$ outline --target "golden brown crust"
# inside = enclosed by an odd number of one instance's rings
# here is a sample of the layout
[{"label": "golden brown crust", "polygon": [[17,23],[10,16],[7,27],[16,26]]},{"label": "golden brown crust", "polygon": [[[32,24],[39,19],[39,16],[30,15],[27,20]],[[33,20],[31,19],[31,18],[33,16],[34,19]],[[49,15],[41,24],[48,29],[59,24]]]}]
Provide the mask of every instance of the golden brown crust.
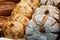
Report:
[{"label": "golden brown crust", "polygon": [[22,14],[29,18],[31,18],[34,11],[38,6],[39,8],[39,3],[40,5],[39,0],[33,0],[33,3],[31,0],[27,1],[29,0],[21,0],[21,2],[17,4],[13,11],[12,12],[12,16],[16,15],[17,14]]},{"label": "golden brown crust", "polygon": [[27,3],[24,2],[22,3],[17,4],[13,11],[12,12],[12,16],[16,15],[17,14],[22,14],[26,16],[27,17],[31,18],[32,14],[33,14],[33,10],[32,9]]},{"label": "golden brown crust", "polygon": [[26,26],[29,21],[29,20],[30,19],[22,14],[16,14],[15,17],[14,15],[12,19],[16,21],[20,22]]},{"label": "golden brown crust", "polygon": [[0,16],[0,26],[1,28],[4,24],[6,22],[10,19],[9,18],[4,16]]},{"label": "golden brown crust", "polygon": [[28,23],[29,19],[23,15],[22,14],[18,14],[13,17],[15,18],[13,18],[9,21],[5,23],[2,29],[3,29],[3,31],[4,37],[9,38],[17,39],[22,38],[23,38],[25,34],[25,29]]},{"label": "golden brown crust", "polygon": [[9,17],[1,16],[0,17],[0,37],[2,37],[3,36],[2,29],[4,25],[10,18]]},{"label": "golden brown crust", "polygon": [[24,27],[22,23],[15,21],[9,21],[6,23],[5,24],[3,27],[3,31],[4,37],[9,38],[17,39],[20,38],[24,37]]},{"label": "golden brown crust", "polygon": [[1,3],[0,4],[0,16],[8,16],[12,13],[11,12],[15,6],[16,4],[12,2],[3,2]]},{"label": "golden brown crust", "polygon": [[21,2],[25,2],[35,10],[38,6],[39,8],[40,2],[40,0],[28,0],[30,1],[26,0],[21,0]]}]

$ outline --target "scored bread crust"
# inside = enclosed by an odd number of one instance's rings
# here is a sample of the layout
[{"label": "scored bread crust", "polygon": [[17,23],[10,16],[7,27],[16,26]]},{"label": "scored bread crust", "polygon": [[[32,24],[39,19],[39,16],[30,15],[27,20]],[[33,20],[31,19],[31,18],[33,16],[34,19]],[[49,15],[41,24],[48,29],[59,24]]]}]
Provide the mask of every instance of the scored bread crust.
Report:
[{"label": "scored bread crust", "polygon": [[[26,27],[26,32],[28,34],[28,33],[33,33],[33,32],[38,31],[40,30],[40,33],[42,29],[43,31],[51,33],[50,32],[59,32],[59,26],[58,26],[58,22],[53,18],[45,15],[37,15],[31,19],[31,20],[28,22],[28,26]],[[43,27],[43,29],[40,28]],[[40,29],[41,29],[41,30]]]},{"label": "scored bread crust", "polygon": [[[47,40],[48,39],[48,40],[55,40],[57,38],[57,34],[54,34],[54,32],[59,32],[59,26],[58,26],[58,22],[53,17],[47,16],[46,15],[36,15],[36,16],[32,17],[32,19],[28,23],[27,27],[26,27],[26,35],[27,35],[27,38],[28,40],[36,40],[37,39],[37,40],[40,40],[39,38],[42,38],[41,40],[44,40],[44,39]],[[52,35],[56,35],[52,37]],[[49,38],[48,35],[50,35]],[[46,38],[44,38],[45,36]],[[42,37],[43,36],[43,37]],[[37,38],[36,37],[37,37]],[[52,39],[51,39],[52,38]]]},{"label": "scored bread crust", "polygon": [[[59,20],[59,8],[58,10],[55,6],[47,5],[42,5],[42,6],[36,9],[33,15],[33,16],[38,15],[45,15],[50,16],[58,20]],[[43,12],[42,13],[42,11],[43,11]]]}]

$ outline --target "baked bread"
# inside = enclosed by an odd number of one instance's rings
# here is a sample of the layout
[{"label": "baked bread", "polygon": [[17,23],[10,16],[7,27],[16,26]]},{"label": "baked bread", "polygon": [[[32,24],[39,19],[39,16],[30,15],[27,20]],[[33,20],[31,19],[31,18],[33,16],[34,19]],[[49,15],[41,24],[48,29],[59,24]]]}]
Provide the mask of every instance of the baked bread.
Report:
[{"label": "baked bread", "polygon": [[[33,16],[38,15],[45,15],[50,16],[58,20],[59,20],[59,8],[58,10],[55,6],[49,5],[42,5],[42,6],[36,9]],[[43,11],[43,12],[42,13],[42,11]]]},{"label": "baked bread", "polygon": [[40,4],[49,5],[53,5],[59,7],[60,7],[60,0],[40,0]]},{"label": "baked bread", "polygon": [[11,15],[11,12],[16,5],[15,3],[11,2],[3,2],[1,3],[0,4],[0,16],[7,16]]},{"label": "baked bread", "polygon": [[[21,2],[17,4],[14,10],[13,10],[11,15],[13,16],[17,14],[22,14],[28,17],[29,18],[31,18],[32,15],[35,8],[36,9],[39,5],[38,6],[39,2],[38,0],[34,0],[32,3],[31,0],[27,1],[29,0],[24,1],[26,0],[22,1],[24,0],[21,0]],[[32,4],[29,4],[30,3]]]},{"label": "baked bread", "polygon": [[9,38],[17,39],[22,38],[23,38],[25,34],[25,29],[28,23],[29,19],[23,15],[22,14],[19,14],[15,15],[15,16],[12,20],[7,22],[8,23],[5,23],[2,29],[3,29],[3,31],[4,37]]},{"label": "baked bread", "polygon": [[13,10],[11,15],[14,16],[17,14],[22,14],[28,17],[31,17],[33,13],[33,9],[26,3],[25,2],[21,3],[17,4],[17,5],[14,10]]},{"label": "baked bread", "polygon": [[25,2],[35,10],[38,6],[39,8],[40,2],[40,0],[28,0],[30,1],[26,0],[21,0],[21,2]]},{"label": "baked bread", "polygon": [[1,16],[0,17],[0,37],[4,36],[3,35],[2,30],[3,25],[10,19],[9,17]]},{"label": "baked bread", "polygon": [[14,15],[12,19],[16,21],[20,22],[26,26],[28,24],[29,20],[30,19],[22,14],[16,14],[15,17]]},{"label": "baked bread", "polygon": [[[39,15],[41,14],[37,15],[36,15],[33,17],[32,18],[28,23],[28,27],[27,25],[26,30],[27,39],[30,40],[40,40],[40,39],[42,40],[46,39],[44,40],[55,40],[56,39],[58,35],[53,33],[55,32],[59,32],[59,29],[58,22],[52,17],[44,15]],[[54,36],[53,37],[53,35],[54,35]],[[48,38],[48,36],[49,36],[49,37]],[[46,38],[44,38],[44,37],[45,37]],[[41,39],[41,38],[42,38],[43,39]]]},{"label": "baked bread", "polygon": [[0,16],[0,31],[2,31],[2,28],[5,22],[6,23],[9,19],[9,18],[4,16]]},{"label": "baked bread", "polygon": [[3,27],[3,33],[5,38],[7,38],[18,39],[24,37],[24,28],[23,24],[17,21],[8,21]]}]

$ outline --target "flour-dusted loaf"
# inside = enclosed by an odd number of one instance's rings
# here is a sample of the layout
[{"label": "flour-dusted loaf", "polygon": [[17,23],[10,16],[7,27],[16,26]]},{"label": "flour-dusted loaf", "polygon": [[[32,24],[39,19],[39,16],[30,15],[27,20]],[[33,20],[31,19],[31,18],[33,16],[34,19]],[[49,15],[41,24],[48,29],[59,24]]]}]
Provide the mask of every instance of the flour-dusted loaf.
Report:
[{"label": "flour-dusted loaf", "polygon": [[[18,3],[12,12],[11,16],[12,15],[13,16],[17,14],[22,14],[30,18],[31,18],[32,15],[34,11],[39,5],[39,3],[40,5],[39,0],[35,0],[31,1],[32,0],[27,1],[29,0],[24,1],[26,0],[20,0],[22,1]],[[30,3],[31,3],[31,4],[30,5]]]},{"label": "flour-dusted loaf", "polygon": [[40,4],[46,5],[50,5],[57,6],[59,9],[60,7],[60,0],[40,0]]},{"label": "flour-dusted loaf", "polygon": [[58,10],[55,6],[49,5],[42,5],[42,6],[36,9],[34,13],[34,17],[36,15],[45,15],[50,16],[58,20],[59,20],[59,8]]},{"label": "flour-dusted loaf", "polygon": [[[40,15],[40,14],[39,15],[35,15],[34,17],[32,17],[32,19],[29,21],[28,26],[26,27],[26,35],[27,35],[27,38],[28,40],[44,40],[44,39],[47,40],[48,39],[48,40],[55,40],[57,38],[57,34],[54,34],[53,32],[59,32],[59,26],[58,26],[58,22],[53,17],[47,16],[46,15]],[[41,39],[41,36],[43,36],[42,39]],[[52,37],[52,35],[56,35]],[[45,39],[45,36],[47,39]],[[31,37],[29,37],[30,35]],[[44,36],[44,35],[46,35]],[[51,33],[52,33],[52,34]],[[36,34],[36,35],[35,34]]]}]

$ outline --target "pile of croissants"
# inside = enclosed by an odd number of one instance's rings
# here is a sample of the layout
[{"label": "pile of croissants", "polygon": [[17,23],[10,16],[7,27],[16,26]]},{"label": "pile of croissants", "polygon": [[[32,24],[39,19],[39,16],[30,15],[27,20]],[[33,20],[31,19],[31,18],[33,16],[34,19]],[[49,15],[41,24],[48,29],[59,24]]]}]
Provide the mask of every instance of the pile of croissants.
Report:
[{"label": "pile of croissants", "polygon": [[[13,40],[56,40],[58,36],[59,31],[59,27],[60,19],[59,21],[60,7],[60,0],[0,0],[0,36],[4,38],[9,38],[6,40],[10,40],[8,39]],[[0,40],[4,40],[6,39],[2,39]]]}]

